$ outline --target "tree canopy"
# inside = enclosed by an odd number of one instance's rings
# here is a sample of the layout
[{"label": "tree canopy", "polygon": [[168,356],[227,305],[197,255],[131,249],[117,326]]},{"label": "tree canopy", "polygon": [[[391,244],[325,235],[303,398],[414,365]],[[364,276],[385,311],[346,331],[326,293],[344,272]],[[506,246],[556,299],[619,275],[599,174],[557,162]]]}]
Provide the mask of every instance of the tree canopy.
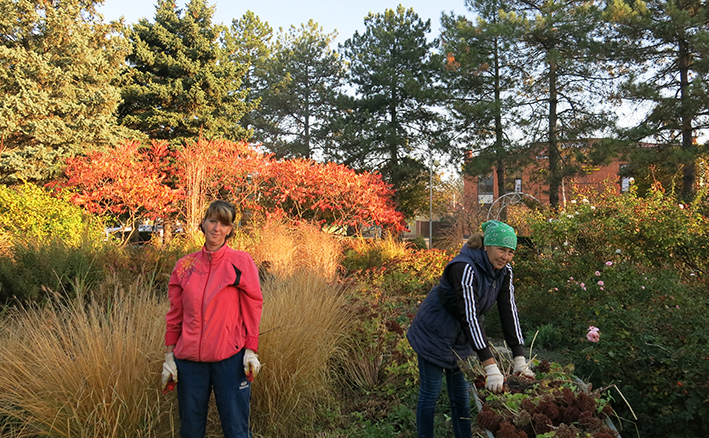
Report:
[{"label": "tree canopy", "polygon": [[125,40],[120,36],[120,24],[105,24],[96,11],[97,1],[67,0],[0,0],[0,116],[0,181],[10,183],[25,180],[41,181],[56,176],[62,159],[105,146],[134,135],[128,129],[117,129],[115,112],[121,100],[117,79],[128,48]]},{"label": "tree canopy", "polygon": [[331,47],[336,33],[326,34],[318,24],[311,20],[299,27],[292,26],[286,31],[281,31],[271,49],[271,55],[264,63],[259,89],[260,105],[253,113],[255,128],[254,140],[262,142],[263,146],[280,157],[296,157],[313,158],[316,151],[323,152],[330,137],[330,121],[335,110],[337,94],[342,84],[346,67],[337,52]]},{"label": "tree canopy", "polygon": [[122,102],[119,108],[119,119],[121,124],[145,133],[151,138],[168,140],[199,137],[214,138],[218,137],[234,140],[246,140],[251,133],[238,123],[242,116],[252,110],[255,105],[245,102],[247,92],[241,88],[241,81],[248,68],[247,64],[230,61],[222,40],[226,27],[212,23],[214,8],[202,0],[190,0],[185,11],[180,10],[172,0],[158,0],[154,23],[142,18],[127,34],[132,44],[132,51],[127,58],[128,64],[123,76]]},{"label": "tree canopy", "polygon": [[442,127],[442,113],[436,110],[441,95],[438,80],[440,61],[432,50],[438,42],[426,40],[431,28],[430,21],[423,21],[414,10],[400,6],[395,9],[388,9],[383,13],[370,13],[364,20],[365,32],[357,32],[343,44],[343,54],[349,65],[348,80],[355,96],[345,99],[346,114],[342,121],[339,147],[340,161],[359,169],[378,169],[394,187],[401,210],[410,215],[422,207],[420,194],[425,190],[428,173],[426,162],[433,149],[442,147],[445,131]]},{"label": "tree canopy", "polygon": [[616,25],[612,35],[620,48],[618,56],[628,67],[622,97],[634,105],[650,107],[642,119],[623,134],[632,141],[649,140],[658,144],[651,155],[646,148],[638,149],[634,156],[633,172],[646,175],[649,168],[655,169],[657,178],[678,172],[682,175],[681,191],[683,198],[691,199],[695,190],[695,161],[701,151],[696,142],[697,133],[709,128],[709,10],[705,2],[693,0],[685,1],[664,1],[650,0],[642,2],[622,0],[615,0],[606,12],[607,19]]}]

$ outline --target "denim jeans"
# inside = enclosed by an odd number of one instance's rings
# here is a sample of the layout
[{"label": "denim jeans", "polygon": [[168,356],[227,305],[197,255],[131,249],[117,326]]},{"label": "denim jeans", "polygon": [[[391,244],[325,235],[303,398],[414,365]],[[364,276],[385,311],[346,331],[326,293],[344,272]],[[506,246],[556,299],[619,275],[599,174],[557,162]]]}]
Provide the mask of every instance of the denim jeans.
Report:
[{"label": "denim jeans", "polygon": [[442,368],[418,356],[420,383],[419,397],[416,416],[418,431],[418,438],[434,438],[434,418],[435,408],[442,386],[442,378],[445,373],[448,394],[451,410],[451,417],[455,438],[471,438],[471,426],[469,402],[469,386],[464,374],[459,368],[451,370]]},{"label": "denim jeans", "polygon": [[180,438],[201,438],[205,437],[210,394],[213,390],[225,438],[252,438],[249,424],[251,385],[246,378],[243,366],[244,348],[239,352],[231,357],[218,362],[198,362],[175,359],[178,371],[177,393],[179,413],[181,421]]}]

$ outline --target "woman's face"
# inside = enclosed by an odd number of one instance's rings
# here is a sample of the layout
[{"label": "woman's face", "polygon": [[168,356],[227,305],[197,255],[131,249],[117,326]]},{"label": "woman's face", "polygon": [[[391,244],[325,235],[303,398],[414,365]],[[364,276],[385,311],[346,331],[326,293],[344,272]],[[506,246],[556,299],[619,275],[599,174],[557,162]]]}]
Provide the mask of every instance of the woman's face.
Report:
[{"label": "woman's face", "polygon": [[510,263],[514,255],[515,251],[509,248],[496,246],[486,246],[485,250],[492,265],[494,269],[501,269],[505,267],[509,263]]},{"label": "woman's face", "polygon": [[202,227],[205,237],[205,248],[210,251],[215,251],[222,247],[225,242],[227,237],[231,232],[233,228],[233,225],[225,225],[213,216],[210,216],[202,222]]}]

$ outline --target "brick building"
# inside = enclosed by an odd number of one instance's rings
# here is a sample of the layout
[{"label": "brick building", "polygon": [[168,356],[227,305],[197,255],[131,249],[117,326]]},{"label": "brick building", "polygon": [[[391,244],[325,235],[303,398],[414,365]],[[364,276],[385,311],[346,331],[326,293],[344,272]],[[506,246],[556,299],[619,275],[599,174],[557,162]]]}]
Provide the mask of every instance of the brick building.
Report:
[{"label": "brick building", "polygon": [[[587,165],[580,165],[581,171],[572,177],[564,177],[559,188],[559,201],[563,204],[566,197],[571,195],[571,186],[594,189],[602,191],[609,180],[616,182],[619,193],[626,191],[630,183],[630,178],[626,176],[620,176],[624,166],[628,165],[626,161],[614,160],[607,164],[595,166]],[[544,204],[549,204],[549,185],[545,182],[548,169],[548,156],[545,149],[534,155],[532,163],[528,165],[520,172],[506,175],[506,186],[508,192],[524,193],[532,196]],[[465,199],[474,202],[478,205],[489,206],[500,196],[498,185],[496,169],[492,168],[488,175],[472,176],[466,176],[464,180],[464,193]],[[577,143],[560,145],[561,153],[567,155],[566,162],[568,162],[569,148],[586,147],[587,143],[581,146]]]}]

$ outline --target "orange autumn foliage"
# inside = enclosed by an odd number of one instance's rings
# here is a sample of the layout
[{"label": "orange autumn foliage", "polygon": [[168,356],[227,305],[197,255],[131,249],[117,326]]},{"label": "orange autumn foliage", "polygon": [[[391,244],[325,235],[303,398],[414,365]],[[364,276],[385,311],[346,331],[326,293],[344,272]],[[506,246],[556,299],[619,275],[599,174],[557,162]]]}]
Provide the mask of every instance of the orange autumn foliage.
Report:
[{"label": "orange autumn foliage", "polygon": [[169,175],[169,161],[170,153],[166,142],[152,142],[149,147],[142,147],[139,142],[125,141],[109,151],[98,151],[86,156],[75,157],[67,160],[65,171],[66,180],[55,182],[51,185],[58,188],[69,188],[73,193],[72,202],[85,208],[90,212],[100,214],[126,215],[132,219],[143,217],[153,218],[167,215],[175,211],[174,203],[183,197],[181,190],[172,188],[165,183]]},{"label": "orange autumn foliage", "polygon": [[118,214],[139,212],[146,215],[161,216],[178,211],[189,221],[197,218],[205,204],[213,199],[226,198],[234,202],[241,211],[262,218],[288,218],[294,221],[314,222],[324,226],[344,227],[380,226],[396,231],[404,230],[403,215],[397,211],[393,202],[393,191],[379,174],[359,173],[342,165],[331,163],[321,163],[307,159],[276,160],[273,155],[260,153],[246,143],[202,139],[187,143],[180,151],[170,151],[164,142],[153,142],[150,148],[141,148],[139,144],[132,142],[121,143],[111,151],[68,160],[65,172],[67,180],[58,185],[74,190],[73,202],[99,214],[109,213]]}]

